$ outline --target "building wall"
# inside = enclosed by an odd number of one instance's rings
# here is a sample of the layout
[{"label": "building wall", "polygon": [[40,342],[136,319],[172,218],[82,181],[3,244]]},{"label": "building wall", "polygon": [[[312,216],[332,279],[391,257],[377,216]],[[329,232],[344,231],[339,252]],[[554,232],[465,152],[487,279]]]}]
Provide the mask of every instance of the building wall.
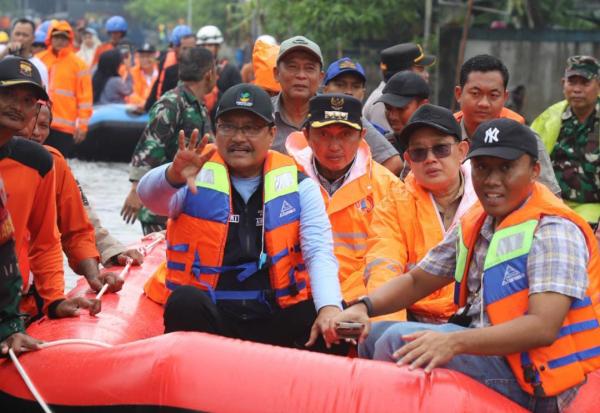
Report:
[{"label": "building wall", "polygon": [[[563,99],[561,81],[567,58],[572,55],[587,54],[600,58],[600,31],[560,31],[520,32],[505,30],[477,30],[471,31],[465,52],[465,60],[478,54],[490,54],[502,59],[510,72],[509,90],[519,85],[526,86],[526,97],[522,113],[530,122],[548,106],[557,101]],[[451,30],[443,34],[440,39],[438,100],[439,104],[450,107],[453,98],[454,76],[460,38],[460,30]]]}]

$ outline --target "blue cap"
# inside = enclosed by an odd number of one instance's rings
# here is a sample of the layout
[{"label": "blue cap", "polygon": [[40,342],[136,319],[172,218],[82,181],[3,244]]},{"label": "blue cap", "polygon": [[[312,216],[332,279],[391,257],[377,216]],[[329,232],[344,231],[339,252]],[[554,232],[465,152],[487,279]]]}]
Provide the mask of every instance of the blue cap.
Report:
[{"label": "blue cap", "polygon": [[331,63],[326,72],[323,84],[327,84],[336,77],[344,73],[354,73],[361,77],[366,83],[366,77],[365,72],[362,66],[358,63],[347,57],[344,57],[332,63]]},{"label": "blue cap", "polygon": [[179,25],[174,28],[172,32],[171,31],[170,42],[175,46],[180,46],[182,38],[187,37],[194,36],[194,34],[189,26],[185,25]]}]

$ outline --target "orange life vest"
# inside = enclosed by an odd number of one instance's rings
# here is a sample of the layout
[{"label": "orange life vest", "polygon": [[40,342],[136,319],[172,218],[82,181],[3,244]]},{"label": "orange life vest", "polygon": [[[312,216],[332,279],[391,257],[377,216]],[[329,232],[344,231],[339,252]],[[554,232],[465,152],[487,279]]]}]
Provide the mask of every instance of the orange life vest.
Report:
[{"label": "orange life vest", "polygon": [[[585,381],[586,374],[600,368],[600,260],[596,239],[588,224],[559,200],[543,184],[535,183],[532,195],[525,205],[505,218],[496,229],[485,259],[482,288],[484,305],[491,323],[495,325],[513,320],[526,314],[528,309],[529,285],[527,275],[527,259],[537,224],[542,216],[559,216],[574,222],[584,234],[590,257],[588,267],[589,286],[584,299],[574,300],[556,340],[549,346],[506,356],[508,362],[522,389],[536,396],[553,396]],[[458,305],[465,306],[468,295],[467,275],[475,244],[486,216],[481,204],[477,203],[461,220],[455,279],[456,283],[455,299]]]},{"label": "orange life vest", "polygon": [[182,285],[192,285],[208,292],[213,300],[244,299],[263,299],[264,291],[224,291],[216,289],[221,272],[236,270],[240,271],[237,278],[241,281],[255,273],[264,265],[268,265],[271,287],[279,307],[285,308],[310,298],[309,281],[299,243],[300,203],[298,189],[298,169],[290,157],[270,150],[264,164],[264,188],[263,225],[265,249],[258,261],[235,266],[223,266],[223,260],[231,211],[231,187],[227,167],[217,151],[203,167],[196,180],[197,194],[188,193],[180,216],[169,220],[167,228],[167,255],[166,272],[157,272],[145,286],[146,294],[155,301],[164,303],[170,291]]},{"label": "orange life vest", "polygon": [[370,150],[366,141],[362,140],[357,151],[356,157],[349,175],[342,186],[331,197],[320,184],[312,166],[313,154],[302,132],[294,132],[286,139],[286,149],[299,165],[302,171],[313,179],[319,186],[332,227],[335,255],[339,263],[339,278],[343,297],[346,303],[367,294],[365,283],[363,278],[365,254],[369,227],[373,216],[374,209],[395,184],[399,182],[398,178],[385,168],[372,160]]}]

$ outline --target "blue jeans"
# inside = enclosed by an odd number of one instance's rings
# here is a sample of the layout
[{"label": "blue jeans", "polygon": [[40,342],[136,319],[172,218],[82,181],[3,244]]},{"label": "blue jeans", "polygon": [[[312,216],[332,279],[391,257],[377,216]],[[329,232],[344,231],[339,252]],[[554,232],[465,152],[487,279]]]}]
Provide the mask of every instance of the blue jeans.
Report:
[{"label": "blue jeans", "polygon": [[[460,372],[496,391],[525,408],[535,412],[553,413],[559,411],[556,397],[539,398],[531,395],[522,390],[505,358],[500,356],[480,356],[463,354],[456,356],[443,367]],[[430,330],[442,333],[448,333],[461,330],[465,328],[454,324],[443,324],[439,325],[411,322],[379,322],[373,324],[371,332],[365,342],[359,346],[359,353],[360,357],[386,361],[397,361],[391,356],[394,352],[405,344],[401,336],[423,330]]]}]

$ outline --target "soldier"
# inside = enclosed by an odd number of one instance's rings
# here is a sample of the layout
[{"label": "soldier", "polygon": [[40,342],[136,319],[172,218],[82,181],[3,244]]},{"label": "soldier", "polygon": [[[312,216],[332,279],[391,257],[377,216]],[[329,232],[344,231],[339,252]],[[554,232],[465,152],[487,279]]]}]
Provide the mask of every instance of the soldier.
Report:
[{"label": "soldier", "polygon": [[137,185],[142,176],[151,169],[171,161],[178,149],[178,134],[181,129],[189,137],[194,129],[198,129],[202,135],[211,132],[210,122],[204,102],[204,96],[212,90],[216,81],[216,75],[214,59],[210,51],[204,48],[196,47],[182,52],[179,63],[179,83],[176,88],[164,94],[154,105],[150,111],[150,118],[132,157],[130,176],[132,187],[121,212],[123,219],[128,223],[134,223],[136,218],[140,220],[144,234],[165,229],[166,217],[157,217],[144,208],[136,192]]},{"label": "soldier", "polygon": [[[533,122],[532,127],[540,136],[549,154],[555,174],[562,191],[562,199],[593,226],[597,227],[600,219],[600,96],[600,63],[592,56],[572,56],[567,61],[567,66],[562,82],[564,95],[566,99],[553,105],[545,111]],[[600,237],[598,229],[596,235]]]}]

